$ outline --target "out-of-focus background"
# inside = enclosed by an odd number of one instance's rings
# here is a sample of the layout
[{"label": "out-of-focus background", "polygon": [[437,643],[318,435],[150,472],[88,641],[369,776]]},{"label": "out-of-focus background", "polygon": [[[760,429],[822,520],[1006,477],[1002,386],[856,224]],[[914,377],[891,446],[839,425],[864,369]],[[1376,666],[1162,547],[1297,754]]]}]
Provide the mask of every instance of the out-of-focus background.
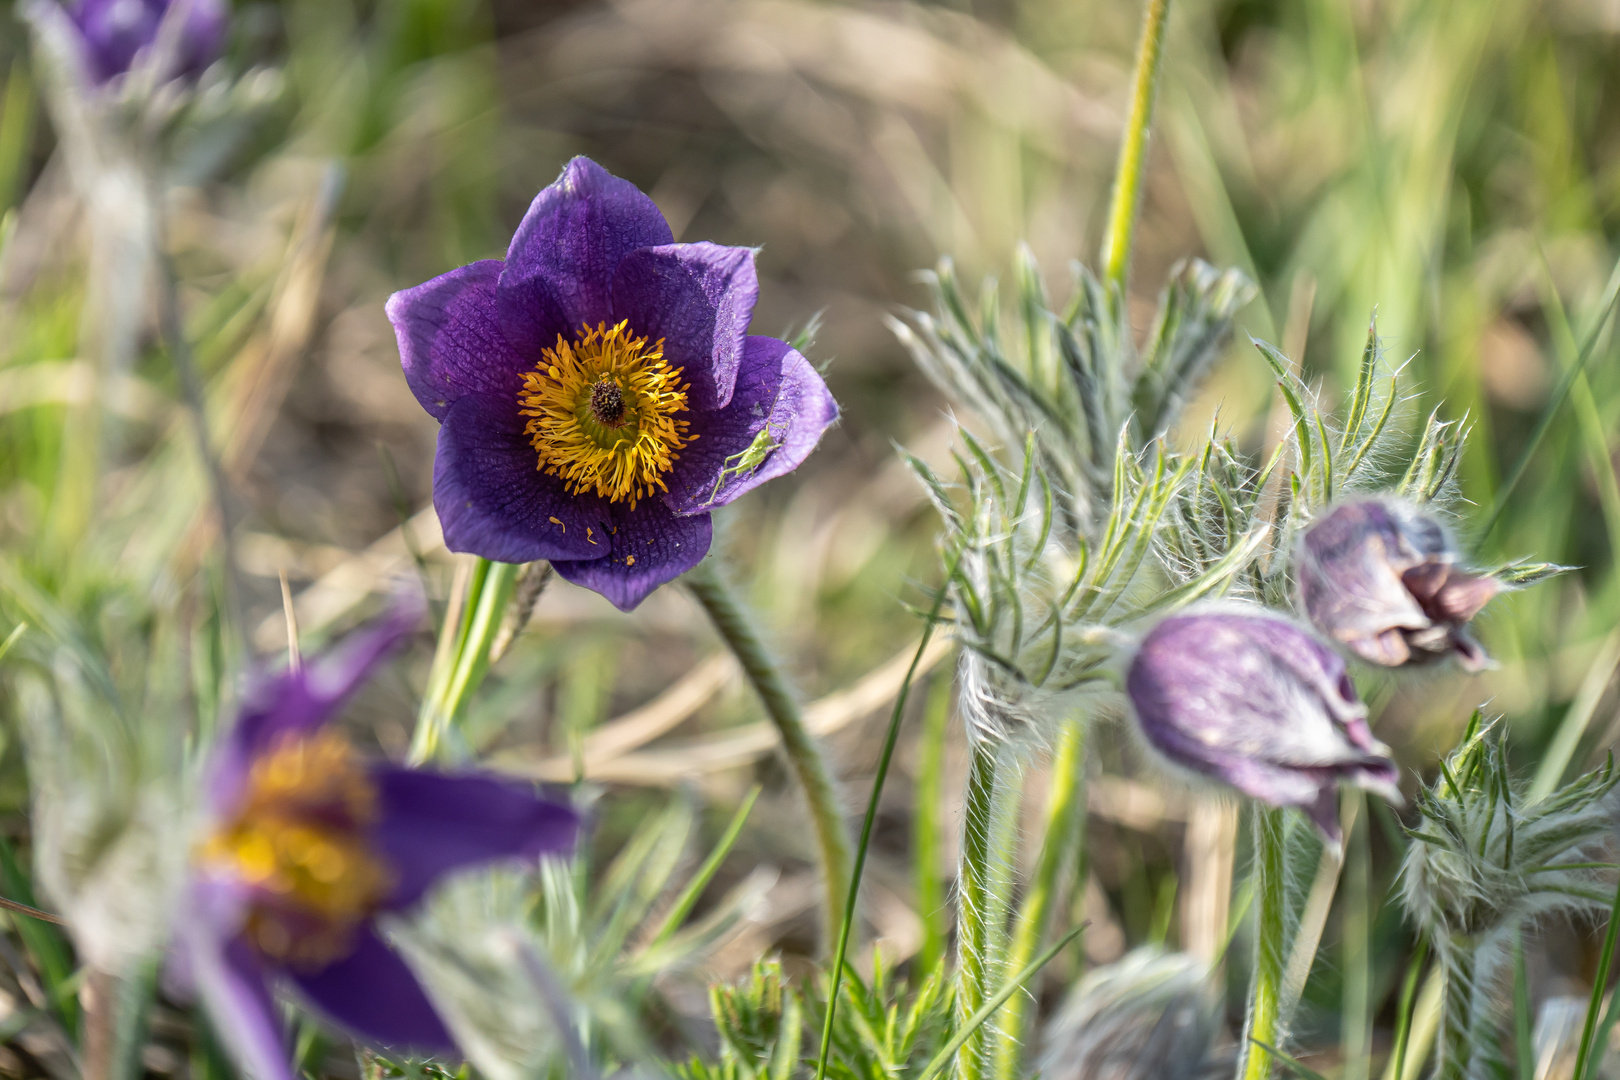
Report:
[{"label": "out-of-focus background", "polygon": [[[391,292],[477,258],[498,257],[529,200],[579,153],[649,191],[681,239],[759,246],[757,332],[783,335],[820,316],[811,359],[824,366],[844,416],[808,464],[723,514],[718,545],[788,661],[860,807],[880,737],[880,718],[921,625],[906,608],[935,578],[932,519],[894,444],[948,465],[949,417],[884,323],[927,298],[916,273],[950,254],[965,281],[1009,273],[1019,243],[1029,244],[1058,298],[1097,249],[1141,12],[1137,3],[1011,0],[926,3],[795,0],[376,0],[238,3],[229,62],[239,72],[261,65],[270,101],[247,138],[213,148],[212,176],[172,200],[170,239],[199,362],[217,390],[223,458],[242,519],[233,540],[260,651],[284,648],[279,575],[284,572],[310,639],[354,623],[389,577],[419,560],[441,596],[451,574],[428,503],[435,427],[406,390],[382,303]],[[1599,756],[1620,734],[1612,677],[1620,651],[1620,493],[1615,462],[1620,366],[1606,336],[1560,407],[1489,536],[1480,529],[1596,314],[1620,221],[1620,6],[1614,0],[1175,0],[1130,291],[1143,330],[1169,266],[1188,255],[1243,269],[1261,285],[1239,325],[1283,347],[1329,402],[1341,395],[1374,311],[1392,361],[1405,362],[1406,421],[1438,408],[1473,425],[1459,486],[1475,506],[1458,529],[1483,562],[1532,554],[1579,570],[1492,606],[1479,631],[1499,667],[1475,678],[1439,671],[1366,688],[1380,734],[1412,769],[1429,770],[1478,702],[1506,715],[1527,776],[1566,718],[1585,717],[1578,762]],[[558,583],[480,701],[469,729],[506,768],[563,782],[583,772],[605,786],[596,843],[605,851],[669,788],[690,792],[719,824],[755,779],[767,792],[715,893],[752,874],[763,897],[706,971],[727,978],[769,948],[807,955],[815,935],[809,832],[753,702],[692,602],[670,587],[627,616],[587,593]],[[31,77],[26,35],[9,15],[0,21],[0,208],[8,212],[0,279],[0,546],[50,545],[73,439],[64,418],[91,397],[118,416],[130,461],[172,433],[177,388],[156,349],[115,386],[96,384],[78,350],[85,226]],[[1232,812],[1163,785],[1123,748],[1090,787],[1089,857],[1067,900],[1093,962],[1155,937],[1214,955],[1228,920]],[[1394,816],[1379,812],[1351,836],[1347,875],[1307,999],[1306,1045],[1389,1014],[1409,945],[1390,899]],[[952,862],[961,762],[947,755],[935,846],[910,781],[925,770],[908,736],[880,818],[866,911],[871,933],[896,960],[938,947],[935,918]],[[1279,419],[1266,368],[1240,331],[1186,422],[1219,424],[1256,455],[1276,441]],[[413,698],[404,672],[369,696],[354,721],[394,752],[409,738]],[[917,698],[913,725],[944,721],[939,679]],[[13,810],[26,791],[14,742],[0,760]],[[1557,992],[1558,964],[1536,958],[1538,993]],[[1080,958],[1055,963],[1047,982],[1059,989]],[[1038,766],[1025,793],[1039,805]]]}]

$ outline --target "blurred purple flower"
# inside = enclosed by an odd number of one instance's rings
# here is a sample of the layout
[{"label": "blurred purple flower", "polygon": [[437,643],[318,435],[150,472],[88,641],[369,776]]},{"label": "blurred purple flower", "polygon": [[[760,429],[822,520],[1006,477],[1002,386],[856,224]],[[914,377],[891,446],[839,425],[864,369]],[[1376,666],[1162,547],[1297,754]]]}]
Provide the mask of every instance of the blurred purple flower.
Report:
[{"label": "blurred purple flower", "polygon": [[1465,670],[1478,671],[1490,663],[1483,649],[1464,627],[1501,589],[1497,580],[1456,567],[1457,552],[1436,518],[1398,499],[1378,498],[1343,503],[1331,508],[1305,531],[1296,563],[1300,600],[1307,617],[1318,629],[1368,662],[1388,666],[1425,662],[1455,653]]},{"label": "blurred purple flower", "polygon": [[710,510],[801,464],[839,413],[826,385],[804,357],[779,339],[746,334],[758,293],[753,250],[705,243],[677,244],[654,202],[632,185],[579,156],[536,198],[511,241],[506,260],[480,261],[394,295],[388,303],[408,383],[423,407],[441,423],[434,475],[434,497],[448,547],[505,563],[551,560],[559,573],[629,610],[659,585],[695,566],[712,543]]},{"label": "blurred purple flower", "polygon": [[570,808],[537,798],[527,786],[480,775],[448,775],[367,761],[327,723],[374,666],[417,620],[417,608],[352,637],[342,649],[266,684],[247,702],[233,730],[224,737],[207,779],[211,828],[196,850],[194,874],[177,934],[178,966],[200,992],[216,1028],[247,1074],[257,1080],[293,1080],[287,1050],[272,993],[273,984],[288,983],[317,1010],[367,1043],[430,1054],[456,1054],[454,1040],[410,970],[376,931],[375,917],[411,908],[444,874],[496,860],[527,860],[571,849],[578,822]]},{"label": "blurred purple flower", "polygon": [[1398,771],[1386,748],[1374,738],[1341,656],[1291,620],[1258,608],[1222,607],[1167,617],[1146,636],[1127,672],[1126,687],[1144,739],[1172,763],[1219,781],[1269,805],[1303,807],[1330,842],[1339,838],[1336,786],[1342,781],[1373,791],[1399,803]]},{"label": "blurred purple flower", "polygon": [[80,0],[69,9],[69,16],[78,33],[89,75],[96,83],[105,83],[129,71],[143,52],[157,43],[166,19],[178,19],[170,76],[198,75],[221,54],[228,17],[228,0]]}]

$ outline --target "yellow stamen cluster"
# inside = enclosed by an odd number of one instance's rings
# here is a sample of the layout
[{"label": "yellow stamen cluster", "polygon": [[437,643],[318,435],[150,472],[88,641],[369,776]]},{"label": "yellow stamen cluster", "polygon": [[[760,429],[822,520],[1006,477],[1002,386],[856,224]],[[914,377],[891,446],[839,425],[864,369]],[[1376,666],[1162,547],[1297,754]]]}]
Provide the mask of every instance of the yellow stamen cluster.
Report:
[{"label": "yellow stamen cluster", "polygon": [[688,384],[681,382],[681,369],[670,367],[663,357],[663,340],[651,346],[622,323],[582,328],[582,336],[572,344],[559,337],[554,348],[546,349],[536,370],[526,374],[519,398],[522,415],[530,418],[525,430],[539,456],[538,470],[561,478],[572,495],[591,492],[612,502],[628,500],[631,507],[657,489],[668,490],[663,479],[679,456],[678,452],[696,436],[688,435],[688,421],[674,418],[687,410]]},{"label": "yellow stamen cluster", "polygon": [[244,930],[265,955],[297,966],[318,967],[347,953],[356,927],[374,912],[392,883],[388,867],[366,846],[364,832],[376,818],[376,792],[355,749],[338,734],[328,731],[311,736],[287,736],[253,765],[240,811],[203,843],[198,857],[204,864],[228,873],[255,890]]}]

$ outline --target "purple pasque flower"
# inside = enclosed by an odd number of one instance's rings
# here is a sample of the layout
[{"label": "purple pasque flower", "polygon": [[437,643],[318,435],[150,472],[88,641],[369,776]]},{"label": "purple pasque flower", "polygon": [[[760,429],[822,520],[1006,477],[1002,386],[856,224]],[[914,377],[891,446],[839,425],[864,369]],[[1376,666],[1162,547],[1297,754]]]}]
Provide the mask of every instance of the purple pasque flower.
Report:
[{"label": "purple pasque flower", "polygon": [[221,742],[207,778],[208,829],[195,848],[193,877],[176,934],[179,966],[199,991],[221,1037],[253,1080],[292,1080],[293,1075],[272,990],[284,985],[329,1019],[367,1043],[425,1054],[456,1054],[454,1040],[411,971],[377,932],[376,918],[408,909],[448,872],[497,860],[527,860],[570,849],[579,823],[572,809],[536,797],[528,786],[482,775],[435,773],[366,760],[328,722],[373,667],[414,624],[420,611],[413,608],[351,638],[342,649],[259,686]]},{"label": "purple pasque flower", "polygon": [[1126,687],[1142,736],[1155,751],[1176,765],[1221,782],[1269,805],[1303,807],[1330,842],[1339,840],[1336,788],[1341,781],[1373,791],[1399,803],[1398,770],[1386,747],[1374,738],[1341,656],[1290,619],[1258,607],[1221,605],[1169,616],[1148,633],[1127,670]]},{"label": "purple pasque flower", "polygon": [[630,610],[655,588],[696,565],[712,543],[711,510],[800,465],[839,413],[826,385],[804,357],[780,340],[746,334],[758,292],[753,250],[706,243],[677,244],[659,210],[644,193],[581,156],[537,196],[511,241],[506,260],[479,261],[392,296],[386,310],[396,330],[406,379],[422,406],[441,423],[434,473],[434,500],[449,548],[508,563],[550,560],[561,575]]},{"label": "purple pasque flower", "polygon": [[1456,566],[1458,555],[1444,527],[1430,514],[1396,497],[1379,497],[1344,502],[1331,507],[1303,533],[1295,562],[1301,606],[1309,620],[1322,632],[1368,662],[1392,667],[1455,655],[1466,670],[1479,671],[1490,662],[1484,651],[1466,630],[1466,625],[1502,588],[1496,580]]},{"label": "purple pasque flower", "polygon": [[[228,0],[78,0],[69,8],[69,17],[76,30],[90,77],[102,85],[129,71],[145,51],[157,44],[162,33],[173,33],[171,76],[198,75],[221,54],[228,18]],[[173,20],[172,28],[164,24]]]}]

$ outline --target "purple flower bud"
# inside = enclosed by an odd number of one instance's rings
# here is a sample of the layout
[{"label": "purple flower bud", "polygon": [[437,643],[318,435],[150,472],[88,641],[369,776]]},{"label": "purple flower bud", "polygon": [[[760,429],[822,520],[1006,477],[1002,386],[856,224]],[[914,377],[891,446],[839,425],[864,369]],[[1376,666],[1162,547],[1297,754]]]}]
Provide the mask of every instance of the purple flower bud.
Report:
[{"label": "purple flower bud", "polygon": [[1465,669],[1477,672],[1490,662],[1481,647],[1464,627],[1502,587],[1496,580],[1457,567],[1457,550],[1436,518],[1397,498],[1379,498],[1338,504],[1306,529],[1296,561],[1300,600],[1307,617],[1318,629],[1368,662],[1386,666],[1420,663],[1455,654]]},{"label": "purple flower bud", "polygon": [[1303,807],[1330,842],[1340,837],[1335,790],[1341,780],[1400,801],[1397,768],[1386,747],[1374,738],[1341,656],[1291,620],[1259,608],[1224,606],[1175,615],[1162,621],[1146,636],[1127,673],[1126,686],[1143,737],[1153,749],[1174,764],[1229,785],[1269,805]]},{"label": "purple flower bud", "polygon": [[197,75],[221,55],[228,14],[227,0],[79,0],[68,13],[79,32],[89,73],[97,83],[105,83],[129,71],[144,52],[157,43],[166,18],[179,19],[171,75]]}]

